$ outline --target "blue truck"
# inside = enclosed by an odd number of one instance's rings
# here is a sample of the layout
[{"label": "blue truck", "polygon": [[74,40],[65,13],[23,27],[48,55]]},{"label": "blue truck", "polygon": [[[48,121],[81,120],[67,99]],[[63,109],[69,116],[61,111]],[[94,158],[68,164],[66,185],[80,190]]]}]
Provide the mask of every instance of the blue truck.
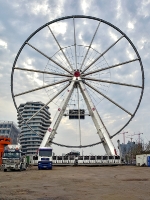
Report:
[{"label": "blue truck", "polygon": [[40,147],[38,150],[38,170],[45,169],[51,169],[52,171],[52,148],[50,147]]}]

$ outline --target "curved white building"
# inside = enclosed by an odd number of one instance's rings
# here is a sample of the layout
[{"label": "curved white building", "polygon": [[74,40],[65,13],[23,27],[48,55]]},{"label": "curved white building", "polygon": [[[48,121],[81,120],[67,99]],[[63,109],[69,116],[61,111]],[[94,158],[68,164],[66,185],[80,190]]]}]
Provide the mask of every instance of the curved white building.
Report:
[{"label": "curved white building", "polygon": [[[43,137],[51,123],[50,118],[50,112],[48,111],[49,107],[47,105],[45,108],[32,119],[30,120],[28,124],[34,131],[42,136],[42,138],[41,138],[36,134],[32,131],[30,130],[26,124],[22,124],[22,122],[21,118],[18,113],[18,123],[21,130],[20,137],[20,143],[22,146],[22,151],[28,155],[34,154],[37,153],[37,150],[39,146],[41,143]],[[35,113],[45,104],[41,102],[28,102],[24,104],[20,104],[19,108],[18,106],[19,111],[22,115],[25,120],[27,120]]]}]

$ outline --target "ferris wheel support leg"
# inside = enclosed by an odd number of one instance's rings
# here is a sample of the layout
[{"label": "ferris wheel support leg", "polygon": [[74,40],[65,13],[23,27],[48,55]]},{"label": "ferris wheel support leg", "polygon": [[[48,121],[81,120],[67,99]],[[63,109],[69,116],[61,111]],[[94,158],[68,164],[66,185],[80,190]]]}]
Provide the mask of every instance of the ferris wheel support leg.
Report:
[{"label": "ferris wheel support leg", "polygon": [[49,146],[51,145],[51,141],[53,140],[55,135],[60,122],[63,116],[66,109],[68,103],[72,94],[74,87],[74,85],[76,80],[77,79],[73,78],[70,85],[67,90],[63,101],[62,102],[56,113],[54,118],[50,126],[45,134],[45,135],[40,146],[41,147]]},{"label": "ferris wheel support leg", "polygon": [[79,83],[80,89],[86,104],[93,121],[97,130],[97,132],[101,140],[105,150],[108,155],[116,155],[116,150],[110,138],[110,136],[102,120],[99,115],[99,114],[96,109],[89,95],[87,90],[86,89],[84,83],[80,80],[82,79],[79,79]]}]

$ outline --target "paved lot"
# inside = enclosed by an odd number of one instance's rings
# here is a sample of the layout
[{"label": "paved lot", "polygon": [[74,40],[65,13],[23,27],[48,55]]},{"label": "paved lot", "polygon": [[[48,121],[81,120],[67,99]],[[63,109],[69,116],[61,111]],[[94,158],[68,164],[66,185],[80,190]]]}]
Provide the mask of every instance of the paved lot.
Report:
[{"label": "paved lot", "polygon": [[18,172],[6,172],[0,171],[0,200],[79,200],[134,200],[150,200],[150,167],[117,166],[113,167],[54,167],[52,171],[46,170],[39,170],[35,167],[30,168],[26,171]]}]

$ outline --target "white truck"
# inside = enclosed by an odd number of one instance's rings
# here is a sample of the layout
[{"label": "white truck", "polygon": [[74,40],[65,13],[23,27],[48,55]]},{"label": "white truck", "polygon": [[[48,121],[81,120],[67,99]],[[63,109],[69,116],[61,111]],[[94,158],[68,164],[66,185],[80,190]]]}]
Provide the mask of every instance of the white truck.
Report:
[{"label": "white truck", "polygon": [[38,152],[38,170],[45,169],[52,169],[52,147],[39,147]]},{"label": "white truck", "polygon": [[21,150],[21,145],[19,144],[16,145],[7,145],[5,148],[4,153],[2,159],[2,168],[4,172],[8,171],[9,170],[20,170],[18,171],[26,170],[27,165],[26,160],[25,154],[24,156]]}]

